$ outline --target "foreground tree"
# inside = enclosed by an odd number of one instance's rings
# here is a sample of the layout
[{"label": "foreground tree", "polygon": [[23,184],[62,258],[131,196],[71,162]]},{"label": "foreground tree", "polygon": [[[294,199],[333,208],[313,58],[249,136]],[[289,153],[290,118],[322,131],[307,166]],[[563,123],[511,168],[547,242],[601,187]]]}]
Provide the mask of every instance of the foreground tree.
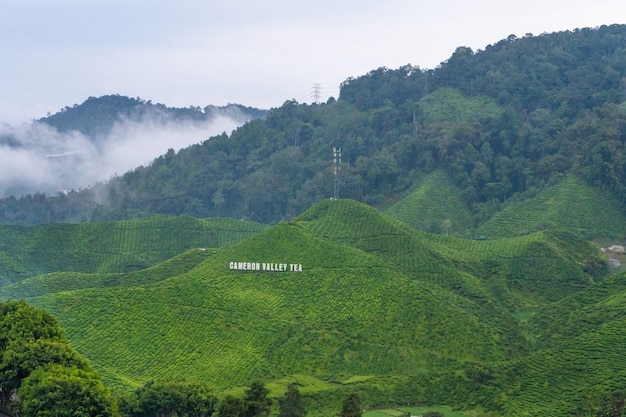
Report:
[{"label": "foreground tree", "polygon": [[614,391],[614,392],[606,396],[603,401],[597,414],[597,416],[602,417],[621,417],[626,416],[626,391]]},{"label": "foreground tree", "polygon": [[260,382],[256,381],[251,384],[250,388],[246,390],[246,394],[244,399],[245,409],[244,417],[264,417],[269,416],[272,404],[272,400],[268,396],[270,391]]},{"label": "foreground tree", "polygon": [[9,301],[0,304],[0,351],[4,351],[10,343],[26,343],[33,342],[40,339],[45,339],[59,341],[64,341],[61,330],[56,321],[51,315],[44,311],[30,306],[24,301]]},{"label": "foreground tree", "polygon": [[361,402],[360,397],[355,393],[349,393],[344,400],[342,404],[342,408],[341,410],[340,417],[359,417],[363,414]]},{"label": "foreground tree", "polygon": [[14,342],[9,344],[0,357],[0,388],[6,391],[10,391],[19,388],[22,381],[32,373],[35,369],[53,364],[90,371],[90,367],[85,359],[81,357],[78,353],[65,343],[47,339],[39,339],[33,342]]},{"label": "foreground tree", "polygon": [[222,402],[218,410],[218,415],[221,417],[243,417],[245,413],[245,407],[244,403],[242,399],[228,394]]},{"label": "foreground tree", "polygon": [[155,416],[166,417],[171,417],[175,415],[179,417],[207,417],[212,415],[215,407],[216,401],[215,397],[207,386],[200,384],[177,381],[153,381],[148,383],[136,392],[136,399],[131,407],[124,407],[131,409],[131,416],[138,417],[151,417]]},{"label": "foreground tree", "polygon": [[21,402],[22,415],[26,417],[34,416],[45,417],[68,416],[111,416],[116,410],[109,392],[104,386],[98,373],[93,371],[87,361],[67,343],[56,320],[45,311],[31,307],[23,301],[11,301],[0,304],[0,408],[16,411]]},{"label": "foreground tree", "polygon": [[101,417],[109,417],[115,414],[115,407],[109,391],[104,386],[98,374],[74,368],[66,368],[56,365],[44,369],[40,368],[31,373],[23,382],[18,392],[22,402],[22,417],[74,417],[78,416]]},{"label": "foreground tree", "polygon": [[306,412],[302,403],[301,397],[300,393],[295,384],[290,384],[284,397],[280,401],[280,409],[278,417],[302,417],[306,416]]}]

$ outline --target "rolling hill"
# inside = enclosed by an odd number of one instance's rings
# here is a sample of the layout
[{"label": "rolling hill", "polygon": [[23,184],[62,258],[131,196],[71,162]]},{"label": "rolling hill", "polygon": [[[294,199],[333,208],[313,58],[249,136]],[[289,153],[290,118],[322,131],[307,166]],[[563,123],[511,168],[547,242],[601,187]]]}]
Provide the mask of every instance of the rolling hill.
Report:
[{"label": "rolling hill", "polygon": [[[446,405],[488,416],[572,416],[592,410],[603,395],[626,388],[626,307],[626,275],[610,275],[605,257],[586,240],[598,237],[623,238],[626,234],[623,203],[626,192],[623,132],[626,128],[623,80],[626,76],[626,25],[617,25],[520,38],[509,37],[476,52],[462,46],[435,71],[406,66],[395,70],[381,68],[343,82],[339,99],[312,105],[291,101],[235,130],[162,157],[99,186],[56,196],[38,194],[0,200],[1,223],[47,223],[34,226],[0,225],[0,300],[23,298],[55,315],[73,347],[89,359],[118,394],[130,391],[151,380],[203,380],[212,385],[220,397],[242,393],[251,380],[265,380],[276,398],[291,381],[300,385],[312,417],[334,415],[344,392],[359,391],[367,406]],[[62,131],[79,130],[98,137],[115,123],[119,109],[136,101],[110,96],[106,107],[98,111],[96,99],[43,121]],[[342,147],[344,156],[334,177],[331,148]],[[102,115],[104,131],[86,122],[83,112]],[[178,109],[181,117],[205,117],[199,109]],[[101,221],[81,224],[46,224],[79,218]],[[335,182],[343,200],[330,200]]]},{"label": "rolling hill", "polygon": [[48,224],[36,226],[22,226],[0,225],[0,286],[5,285],[42,274],[62,272],[103,273],[117,273],[143,269],[175,256],[190,248],[212,248],[235,244],[262,230],[267,226],[252,222],[229,219],[198,219],[190,217],[155,216],[150,218],[117,222],[69,224]]},{"label": "rolling hill", "polygon": [[590,186],[575,176],[571,175],[566,177],[554,185],[545,189],[535,197],[522,201],[509,203],[503,210],[496,213],[484,223],[479,226],[476,231],[477,235],[490,238],[519,235],[539,230],[550,229],[576,230],[582,233],[586,238],[605,237],[621,238],[626,236],[626,218],[618,201],[610,194]]},{"label": "rolling hill", "polygon": [[[1,294],[29,295],[28,301],[53,313],[66,331],[71,344],[94,364],[110,385],[123,392],[153,379],[199,379],[207,381],[221,392],[236,392],[255,378],[268,381],[277,396],[288,382],[298,381],[309,403],[324,404],[310,415],[326,415],[346,390],[359,390],[370,405],[387,405],[399,401],[490,409],[510,415],[525,409],[531,414],[558,403],[553,415],[565,415],[577,404],[565,404],[566,399],[585,394],[592,386],[581,382],[576,389],[576,373],[566,382],[554,376],[547,381],[551,388],[541,395],[555,395],[562,383],[568,396],[532,408],[527,402],[533,390],[519,394],[519,386],[542,387],[554,364],[541,362],[570,350],[569,331],[559,337],[555,322],[542,316],[547,313],[556,320],[586,306],[589,296],[572,305],[574,298],[614,281],[596,282],[607,269],[596,249],[579,237],[565,232],[545,231],[520,237],[487,241],[474,241],[421,232],[366,205],[348,200],[326,200],[312,207],[292,222],[275,225],[237,244],[209,251],[192,250],[149,269],[111,274],[78,274],[42,275],[1,289]],[[602,353],[621,332],[611,323],[612,334],[598,333],[593,339]],[[605,388],[617,386],[622,378],[602,361]],[[518,371],[533,366],[532,379]],[[609,322],[614,313],[598,318],[600,324]],[[623,308],[613,300],[616,314]],[[585,348],[577,354],[585,358]],[[595,303],[605,302],[597,295]]]},{"label": "rolling hill", "polygon": [[471,230],[472,220],[471,212],[461,198],[461,190],[444,172],[436,171],[427,176],[416,184],[414,190],[387,209],[386,213],[418,229],[436,233],[450,234],[468,237],[468,231]]},{"label": "rolling hill", "polygon": [[[482,236],[474,229],[512,201],[522,201],[556,184],[562,178],[576,176],[601,193],[623,202],[626,196],[623,133],[626,129],[623,80],[626,76],[626,24],[519,37],[510,36],[478,51],[461,46],[438,68],[427,70],[409,64],[396,69],[382,67],[341,82],[339,98],[313,105],[287,100],[284,104],[228,133],[220,134],[176,151],[172,148],[160,156],[106,182],[63,195],[27,195],[0,199],[0,222],[14,224],[129,219],[155,214],[245,218],[267,224],[291,220],[315,203],[334,194],[333,147],[343,150],[337,182],[340,197],[354,199],[379,208],[386,208],[422,186],[429,190],[430,175],[445,174],[456,190],[452,211],[418,226],[464,236]],[[65,132],[99,130],[88,119],[93,116],[109,126],[116,115],[159,106],[113,95],[100,100],[94,99],[42,120]],[[206,118],[210,112],[192,108],[171,110],[184,119]],[[459,201],[471,212],[472,220],[466,224]],[[536,230],[512,224],[515,234]],[[484,230],[501,237],[504,229],[494,225],[494,230]],[[406,220],[413,223],[419,218],[412,214]]]}]

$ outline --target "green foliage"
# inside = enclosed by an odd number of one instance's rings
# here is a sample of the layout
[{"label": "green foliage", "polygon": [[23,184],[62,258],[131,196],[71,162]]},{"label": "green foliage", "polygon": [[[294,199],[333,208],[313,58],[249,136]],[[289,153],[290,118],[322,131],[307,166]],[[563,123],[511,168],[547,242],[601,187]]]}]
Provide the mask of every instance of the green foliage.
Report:
[{"label": "green foliage", "polygon": [[113,404],[109,391],[105,389],[99,374],[93,372],[88,362],[68,345],[56,321],[48,313],[30,306],[24,302],[9,301],[0,305],[0,410],[9,404],[10,394],[17,391],[21,400],[21,416],[68,416],[72,415],[91,416],[111,416],[114,410]]},{"label": "green foliage", "polygon": [[339,415],[341,417],[360,417],[363,413],[363,409],[359,395],[355,393],[349,393],[344,400],[342,404],[341,411]]},{"label": "green foliage", "polygon": [[459,91],[452,88],[442,87],[422,99],[420,102],[424,124],[438,123],[457,123],[461,125],[478,120],[484,120],[488,118],[498,119],[501,115],[502,109],[494,100],[485,96],[465,96]]},{"label": "green foliage", "polygon": [[280,399],[280,407],[278,417],[303,417],[307,414],[304,408],[299,390],[295,384],[290,384],[288,387],[284,397]]},{"label": "green foliage", "polygon": [[265,417],[269,416],[273,402],[271,398],[268,397],[269,391],[264,385],[264,384],[255,380],[245,392],[245,396],[243,400],[245,410],[243,416],[246,417]]},{"label": "green foliage", "polygon": [[45,339],[53,341],[62,340],[62,334],[56,320],[47,312],[32,307],[23,301],[8,301],[10,302],[0,303],[0,350],[5,351],[11,343],[32,343],[41,339]]},{"label": "green foliage", "polygon": [[34,226],[0,226],[0,285],[4,285],[37,275],[58,272],[107,273],[120,273],[141,270],[174,257],[191,248],[216,248],[235,244],[267,228],[257,223],[230,219],[197,219],[185,216],[179,217],[156,216],[146,219],[116,222],[72,224],[53,224]]},{"label": "green foliage", "polygon": [[[511,36],[476,52],[460,46],[445,63],[429,71],[408,64],[397,69],[379,68],[359,77],[350,77],[341,85],[340,98],[324,104],[304,105],[291,100],[268,113],[266,120],[254,120],[235,130],[230,136],[223,134],[176,152],[172,150],[146,165],[92,188],[56,196],[37,194],[0,200],[0,221],[15,224],[85,220],[128,219],[156,213],[247,218],[266,223],[290,220],[315,203],[333,195],[332,147],[341,146],[344,155],[338,180],[340,198],[352,198],[383,209],[408,193],[416,181],[427,181],[432,172],[444,172],[461,192],[456,195],[473,215],[472,221],[458,225],[453,216],[438,219],[430,225],[465,236],[512,200],[526,200],[569,175],[577,175],[587,184],[622,202],[626,196],[626,177],[622,134],[626,129],[622,82],[626,74],[624,44],[626,33],[624,24],[519,38]],[[111,119],[116,110],[152,107],[142,101],[113,96],[92,100],[47,119],[63,129],[87,130],[88,115]],[[553,220],[533,221],[532,225],[515,224],[515,233],[552,227]],[[177,109],[182,118],[193,120],[203,114],[197,109]]]},{"label": "green foliage", "polygon": [[600,417],[621,417],[626,415],[626,391],[615,391],[610,394],[604,396],[600,405],[597,415]]},{"label": "green foliage", "polygon": [[535,197],[527,200],[512,202],[506,205],[504,209],[496,214],[478,228],[476,232],[479,236],[496,237],[511,236],[523,234],[539,230],[550,229],[577,230],[589,238],[600,236],[623,237],[626,233],[626,219],[616,199],[611,195],[590,186],[573,175],[565,178],[554,185],[545,189]]},{"label": "green foliage", "polygon": [[75,272],[59,272],[47,274],[25,279],[16,283],[0,288],[0,299],[18,299],[35,297],[56,292],[90,288],[145,285],[183,274],[191,270],[216,253],[217,249],[196,248],[188,250],[181,254],[156,265],[142,270],[123,273],[111,273],[95,274]]},{"label": "green foliage", "polygon": [[109,417],[114,414],[114,405],[110,394],[104,386],[98,375],[93,373],[74,368],[55,366],[45,368],[40,368],[31,373],[24,381],[19,390],[19,394],[22,400],[22,416],[27,417],[59,417],[72,416]]},{"label": "green foliage", "polygon": [[32,342],[20,341],[14,341],[7,346],[2,354],[0,364],[0,388],[9,391],[19,388],[22,381],[38,368],[44,367],[51,364],[57,364],[66,367],[89,370],[90,368],[84,359],[68,345],[65,342],[53,341],[49,339],[38,339]]},{"label": "green foliage", "polygon": [[[148,403],[177,398],[173,383],[147,384],[151,381],[201,380],[209,382],[221,398],[220,416],[267,415],[269,399],[281,397],[291,382],[302,388],[302,403],[311,417],[336,414],[346,393],[357,392],[368,407],[387,407],[399,404],[450,404],[458,408],[477,408],[504,415],[568,415],[580,407],[581,399],[597,385],[610,392],[623,386],[625,278],[620,275],[603,278],[603,269],[591,270],[600,253],[579,235],[551,229],[515,238],[477,241],[422,232],[359,202],[347,200],[324,200],[290,223],[280,223],[234,245],[202,253],[188,252],[145,270],[124,273],[76,275],[76,280],[42,276],[38,282],[51,282],[29,301],[49,311],[60,321],[73,345],[92,362],[110,385],[119,391],[146,390]],[[241,271],[229,269],[230,261],[302,264],[302,272]],[[49,342],[44,350],[27,346],[10,358],[31,355],[72,363],[72,357]],[[121,403],[123,413],[140,413],[140,395]],[[24,303],[11,302],[1,310],[13,315]],[[0,317],[0,324],[11,332],[13,323]]]},{"label": "green foliage", "polygon": [[465,412],[457,410],[453,410],[449,407],[445,406],[421,406],[423,407],[416,406],[411,407],[400,407],[392,409],[374,410],[365,412],[363,417],[391,417],[389,416],[397,417],[424,416],[430,413],[435,413],[439,416],[450,417],[467,417],[471,415],[486,415],[484,414],[473,410]]},{"label": "green foliage", "polygon": [[245,410],[246,410],[244,402],[242,399],[231,395],[227,395],[222,401],[218,410],[219,417],[243,417],[245,414]]},{"label": "green foliage", "polygon": [[144,417],[157,416],[170,417],[174,416],[183,417],[210,417],[213,413],[217,400],[207,386],[201,384],[175,381],[151,381],[139,389],[135,392],[136,396],[131,406],[125,407],[130,409],[129,417]]},{"label": "green foliage", "polygon": [[466,235],[472,223],[471,213],[461,198],[461,191],[450,179],[446,174],[440,171],[436,171],[424,178],[416,184],[415,190],[397,202],[384,212],[418,229],[435,233],[459,235]]}]

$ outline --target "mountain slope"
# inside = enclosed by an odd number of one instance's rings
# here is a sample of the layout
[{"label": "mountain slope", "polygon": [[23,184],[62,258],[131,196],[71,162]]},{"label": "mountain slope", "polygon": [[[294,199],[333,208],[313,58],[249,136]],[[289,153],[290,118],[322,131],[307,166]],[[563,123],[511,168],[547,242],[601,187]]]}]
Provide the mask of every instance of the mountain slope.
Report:
[{"label": "mountain slope", "polygon": [[387,209],[386,213],[418,229],[436,233],[459,235],[464,236],[472,222],[471,213],[461,198],[461,191],[447,175],[440,171],[436,171],[424,178],[416,185],[416,189]]},{"label": "mountain slope", "polygon": [[[78,348],[97,364],[107,378],[134,384],[165,376],[209,379],[219,388],[242,384],[256,378],[271,379],[302,373],[324,379],[345,378],[356,375],[405,375],[445,363],[447,367],[457,367],[465,361],[502,360],[508,348],[508,340],[499,336],[500,330],[418,286],[373,256],[346,246],[327,242],[294,225],[281,224],[233,248],[224,249],[184,275],[145,286],[63,292],[32,301],[54,312]],[[229,265],[232,261],[290,263],[302,264],[303,272],[279,272],[230,270]]]},{"label": "mountain slope", "polygon": [[220,107],[216,106],[207,106],[201,110],[199,107],[173,108],[160,104],[154,104],[150,101],[117,95],[106,95],[99,97],[90,97],[81,104],[70,107],[66,107],[59,112],[40,119],[39,121],[64,133],[73,131],[77,131],[96,141],[109,134],[113,128],[115,124],[131,120],[138,122],[145,119],[165,121],[169,119],[181,122],[205,122],[218,117],[229,117],[242,122],[249,120],[265,117],[267,111],[235,104]]},{"label": "mountain slope", "polygon": [[[291,99],[269,113],[265,119],[248,122],[229,134],[223,134],[165,155],[96,187],[70,195],[0,200],[0,221],[13,223],[134,218],[147,213],[187,214],[199,217],[232,216],[270,224],[292,219],[318,201],[334,195],[333,147],[343,149],[337,180],[339,196],[386,208],[433,172],[444,172],[462,192],[458,195],[477,221],[484,221],[511,201],[541,192],[565,176],[576,175],[591,186],[622,201],[626,196],[625,150],[621,132],[626,131],[626,114],[622,82],[626,75],[626,25],[612,25],[519,38],[511,36],[477,51],[461,46],[439,67],[428,71],[409,65],[396,69],[380,68],[342,82],[339,99],[322,104],[299,104]],[[463,234],[471,236],[475,224],[458,225]],[[108,203],[100,205],[90,204],[103,199]]]},{"label": "mountain slope", "polygon": [[588,403],[596,408],[599,397],[621,389],[626,385],[626,349],[623,341],[626,337],[626,310],[624,302],[626,298],[626,275],[622,274],[591,286],[558,302],[541,307],[529,319],[530,327],[535,334],[536,350],[532,355],[515,362],[500,365],[493,374],[500,375],[502,385],[488,388],[504,414],[522,416],[540,415],[551,416],[576,415]]},{"label": "mountain slope", "polygon": [[50,224],[35,226],[12,226],[0,225],[0,287],[26,278],[48,273],[68,271],[90,273],[116,273],[142,269],[166,260],[191,248],[218,247],[235,244],[267,227],[258,223],[229,219],[199,219],[184,217],[155,216],[147,219],[115,222],[72,224]]},{"label": "mountain slope", "polygon": [[[29,301],[54,313],[66,330],[73,345],[91,359],[109,382],[119,387],[135,386],[154,378],[201,378],[222,389],[244,385],[255,379],[276,380],[304,375],[315,381],[372,380],[363,387],[379,384],[393,397],[399,380],[459,371],[482,364],[505,363],[525,358],[532,348],[528,326],[516,318],[520,308],[561,299],[592,282],[582,266],[593,250],[586,242],[567,241],[568,236],[544,233],[500,241],[477,242],[421,233],[361,203],[340,200],[321,202],[291,223],[281,223],[234,246],[218,249],[182,274],[151,280],[119,280],[108,287],[54,289]],[[531,260],[539,265],[555,265],[537,276],[531,269],[517,270],[514,278],[501,271]],[[105,282],[104,276],[93,281]]]},{"label": "mountain slope", "polygon": [[536,197],[523,201],[510,203],[501,211],[495,214],[487,221],[478,227],[476,233],[488,237],[497,237],[518,235],[538,230],[555,228],[559,229],[580,231],[587,237],[621,237],[626,235],[626,218],[621,210],[620,205],[613,196],[590,186],[575,176],[571,175],[539,193]]},{"label": "mountain slope", "polygon": [[366,205],[346,200],[334,201],[328,200],[315,205],[295,220],[313,233],[331,240],[351,245],[370,253],[375,253],[410,277],[448,288],[462,296],[477,300],[488,300],[494,298],[506,305],[535,304],[538,299],[554,301],[587,285],[589,281],[589,275],[600,276],[606,272],[606,262],[591,245],[579,237],[560,232],[538,233],[519,238],[488,241],[475,241],[435,235],[416,230]]},{"label": "mountain slope", "polygon": [[123,273],[103,273],[69,272],[56,272],[40,275],[22,280],[16,283],[0,287],[0,300],[23,299],[65,291],[69,291],[90,288],[96,288],[118,286],[127,287],[139,285],[145,285],[183,274],[192,269],[215,253],[216,249],[197,248],[190,249],[183,253],[154,266],[135,271]]}]

